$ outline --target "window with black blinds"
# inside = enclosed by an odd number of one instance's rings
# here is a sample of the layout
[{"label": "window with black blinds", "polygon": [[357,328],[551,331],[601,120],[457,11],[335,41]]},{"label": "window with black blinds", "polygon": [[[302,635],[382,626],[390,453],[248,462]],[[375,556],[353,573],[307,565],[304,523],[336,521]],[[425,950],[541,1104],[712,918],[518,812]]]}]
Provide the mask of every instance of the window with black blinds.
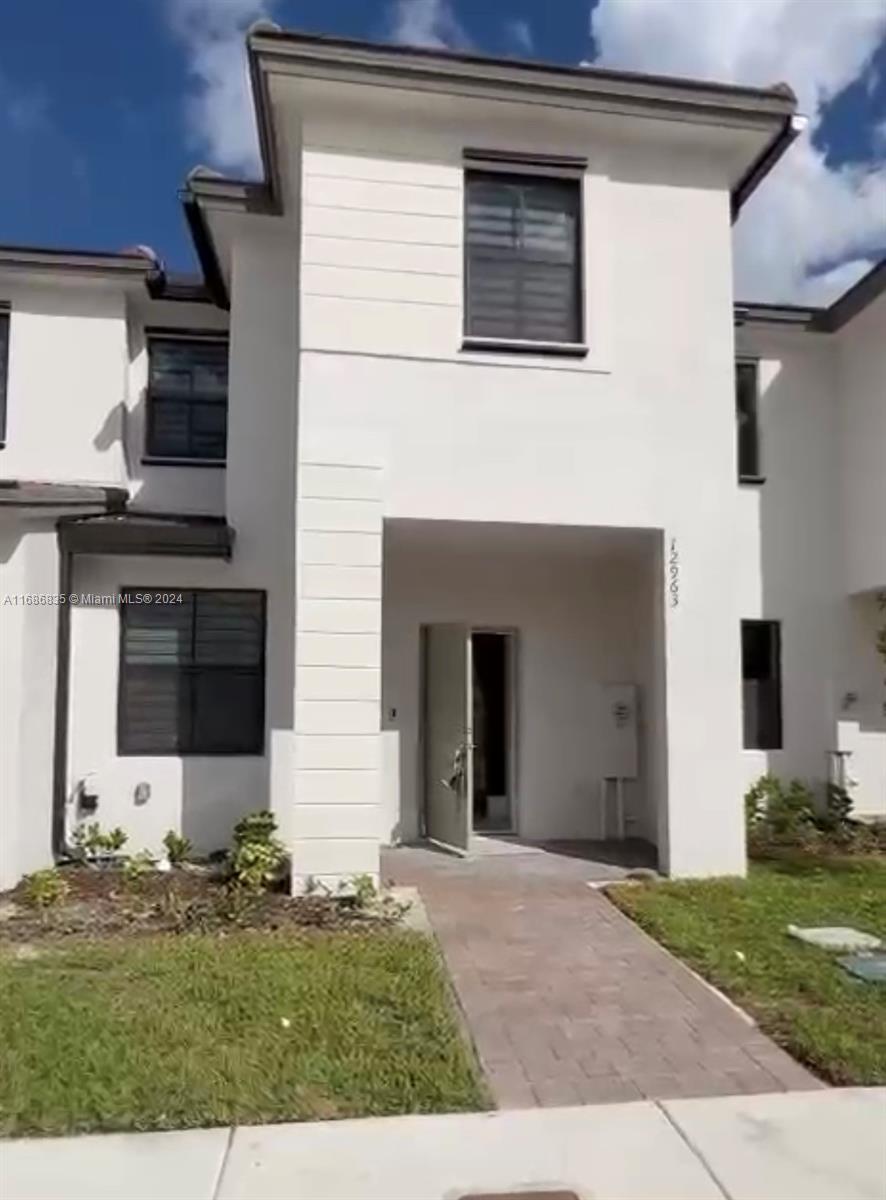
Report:
[{"label": "window with black blinds", "polygon": [[468,171],[465,178],[466,197],[465,264],[466,292],[465,330],[467,337],[579,345],[582,335],[579,229],[580,181],[477,171]]},{"label": "window with black blinds", "polygon": [[226,456],[228,380],[228,345],[225,340],[154,337],[149,338],[149,370],[146,450],[149,457],[223,462]]},{"label": "window with black blinds", "polygon": [[780,622],[760,620],[746,620],[741,623],[744,726],[744,747],[750,749],[782,749],[782,703]]},{"label": "window with black blinds", "polygon": [[738,466],[739,480],[760,480],[762,473],[758,403],[758,365],[756,361],[737,361],[735,371]]},{"label": "window with black blinds", "polygon": [[9,313],[0,311],[0,448],[6,443],[7,424],[7,393],[9,346]]},{"label": "window with black blinds", "polygon": [[[132,755],[246,755],[263,753],[264,740],[265,644],[265,593],[250,591],[193,591],[129,589],[121,606],[121,642],[118,722],[118,753]],[[136,603],[137,596],[151,595],[152,603]]]}]

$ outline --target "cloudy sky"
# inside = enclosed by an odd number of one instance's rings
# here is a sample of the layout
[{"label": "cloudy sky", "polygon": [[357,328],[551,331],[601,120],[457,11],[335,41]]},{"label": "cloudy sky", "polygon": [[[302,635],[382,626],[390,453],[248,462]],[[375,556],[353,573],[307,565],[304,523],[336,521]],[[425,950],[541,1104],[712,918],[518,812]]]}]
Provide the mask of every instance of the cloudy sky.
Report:
[{"label": "cloudy sky", "polygon": [[311,31],[570,63],[588,60],[612,66],[760,84],[787,80],[810,118],[809,130],[748,205],[736,231],[737,292],[742,298],[826,302],[886,252],[886,0],[4,0],[0,37],[0,242],[115,249],[138,243],[150,244],[173,268],[190,269],[194,261],[177,203],[177,189],[195,161],[244,176],[256,172],[254,123],[243,67],[243,30],[259,16]]}]

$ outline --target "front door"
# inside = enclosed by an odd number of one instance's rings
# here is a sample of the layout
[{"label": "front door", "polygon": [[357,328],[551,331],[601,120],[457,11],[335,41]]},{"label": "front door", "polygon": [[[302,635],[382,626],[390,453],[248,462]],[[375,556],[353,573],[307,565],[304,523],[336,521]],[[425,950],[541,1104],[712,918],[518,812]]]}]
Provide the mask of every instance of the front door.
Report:
[{"label": "front door", "polygon": [[468,852],[472,825],[473,777],[471,637],[469,628],[462,625],[433,625],[423,627],[424,667],[424,774],[426,835],[432,841],[459,853]]}]

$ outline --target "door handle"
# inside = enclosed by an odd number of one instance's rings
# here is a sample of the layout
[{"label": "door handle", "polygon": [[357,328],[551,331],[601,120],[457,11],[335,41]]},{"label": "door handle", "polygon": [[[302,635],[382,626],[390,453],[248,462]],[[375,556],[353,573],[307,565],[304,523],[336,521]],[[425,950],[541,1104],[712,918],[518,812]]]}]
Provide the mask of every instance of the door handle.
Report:
[{"label": "door handle", "polygon": [[467,741],[459,744],[455,751],[449,776],[441,781],[446,788],[458,794],[463,792],[466,780],[466,770],[468,751],[471,747]]}]

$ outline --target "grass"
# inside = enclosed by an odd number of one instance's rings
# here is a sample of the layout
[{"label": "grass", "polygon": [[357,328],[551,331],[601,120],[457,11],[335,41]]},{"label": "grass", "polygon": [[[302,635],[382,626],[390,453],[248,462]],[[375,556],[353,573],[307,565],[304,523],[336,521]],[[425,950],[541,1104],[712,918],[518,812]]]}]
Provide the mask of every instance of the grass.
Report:
[{"label": "grass", "polygon": [[29,960],[0,954],[0,1131],[6,1135],[53,1134],[102,1130],[140,1130],[402,1113],[470,1110],[488,1106],[471,1054],[460,1032],[436,950],[428,938],[402,930],[368,933],[245,933],[224,937],[193,935],[57,944]]},{"label": "grass", "polygon": [[886,859],[805,859],[787,858],[753,865],[747,880],[729,879],[619,886],[608,890],[612,900],[648,932],[749,1011],[765,1031],[823,1078],[835,1084],[886,1085],[886,987],[854,980],[836,965],[836,956],[798,942],[787,935],[786,925],[848,925],[886,938]]}]

